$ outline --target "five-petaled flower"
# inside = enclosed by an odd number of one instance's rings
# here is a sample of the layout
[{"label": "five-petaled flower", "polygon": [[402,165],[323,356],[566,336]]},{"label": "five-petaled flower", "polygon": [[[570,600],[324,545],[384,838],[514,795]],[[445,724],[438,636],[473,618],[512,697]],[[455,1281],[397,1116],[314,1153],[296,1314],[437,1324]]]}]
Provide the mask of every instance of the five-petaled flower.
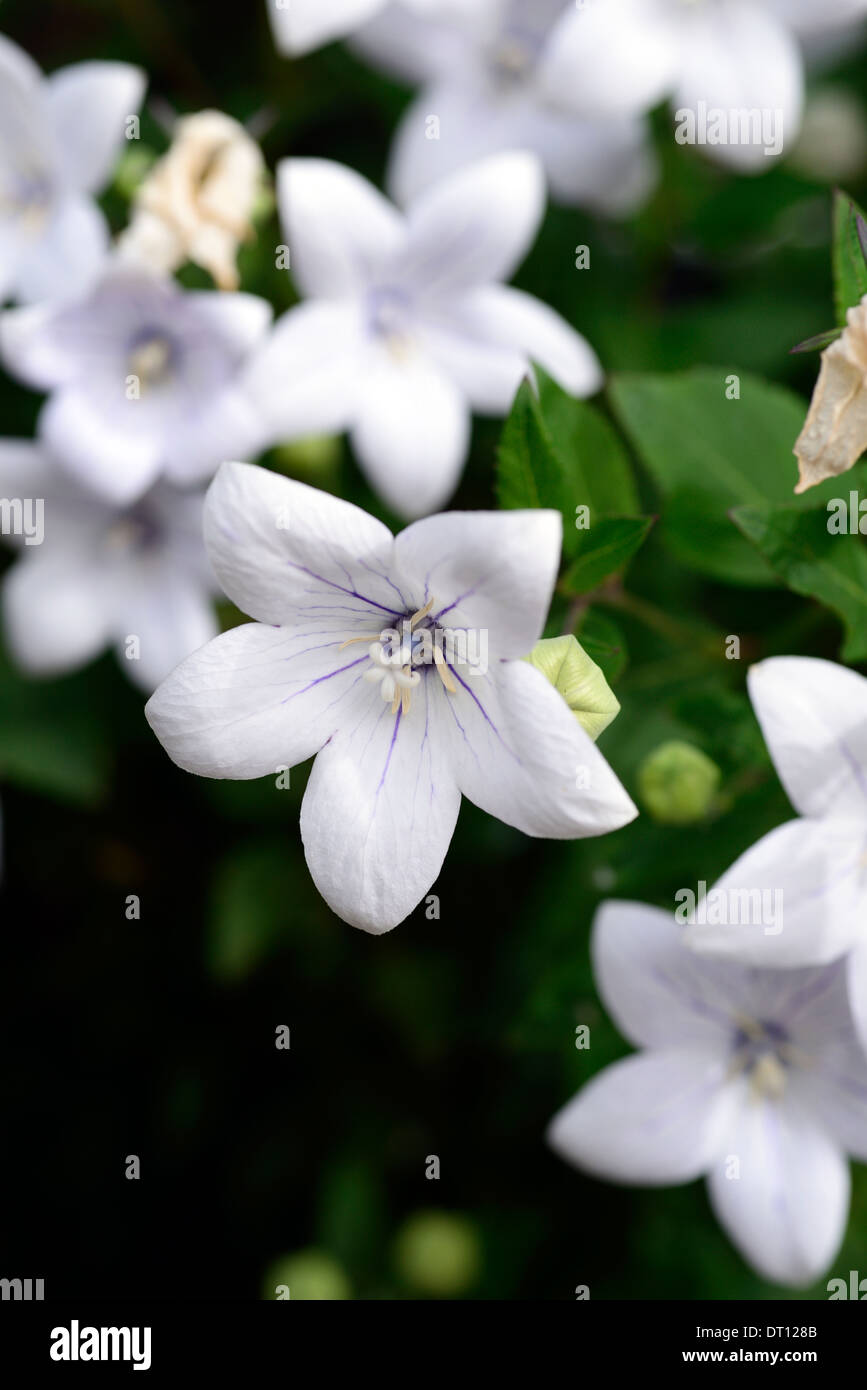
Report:
[{"label": "five-petaled flower", "polygon": [[849,1011],[844,962],[785,971],[758,969],[700,958],[683,943],[682,932],[667,913],[638,903],[604,903],[594,925],[592,946],[598,990],[621,1031],[644,1052],[611,1065],[595,1077],[554,1117],[547,1137],[559,1154],[585,1171],[615,1182],[656,1186],[686,1183],[706,1174],[714,1212],[741,1253],[768,1280],[790,1286],[805,1286],[823,1274],[839,1247],[847,1221],[850,1185],[847,1155],[867,1161],[867,1059],[858,1042]]},{"label": "five-petaled flower", "polygon": [[81,290],[102,265],[109,246],[108,224],[94,199],[108,181],[131,118],[139,108],[146,81],[141,69],[118,62],[84,62],[65,67],[46,78],[28,55],[5,36],[0,36],[0,231],[3,246],[1,295],[29,302],[63,297]]},{"label": "five-petaled flower", "polygon": [[527,294],[496,282],[509,276],[532,242],[545,208],[542,167],[530,154],[512,153],[492,157],[449,177],[415,202],[405,217],[359,174],[334,162],[312,159],[284,161],[278,168],[278,195],[295,284],[308,299],[281,319],[245,374],[248,389],[274,439],[350,430],[354,448],[373,485],[400,515],[411,519],[437,509],[453,492],[468,449],[470,408],[492,415],[506,414],[520,381],[534,359],[574,395],[590,395],[602,382],[598,362],[588,343],[549,307]]},{"label": "five-petaled flower", "polygon": [[183,492],[162,481],[134,504],[119,509],[86,490],[54,462],[39,442],[0,439],[0,493],[2,497],[41,502],[44,533],[37,544],[20,543],[20,557],[2,579],[2,604],[5,633],[14,659],[29,673],[40,676],[63,674],[81,666],[112,645],[131,679],[149,693],[188,654],[207,642],[217,631],[212,602],[217,586],[205,552],[201,530],[202,492]]},{"label": "five-petaled flower", "polygon": [[87,294],[73,302],[42,304],[7,311],[0,318],[0,352],[7,368],[29,385],[51,393],[40,415],[39,432],[53,455],[85,484],[116,504],[128,504],[144,494],[161,474],[182,487],[209,478],[228,453],[254,451],[260,434],[253,410],[240,385],[241,368],[270,325],[271,307],[265,300],[246,293],[184,290],[172,279],[113,262]]},{"label": "five-petaled flower", "polygon": [[[214,570],[230,598],[256,620],[217,638],[181,664],[147,703],[147,719],[174,761],[187,771],[218,778],[257,778],[316,756],[302,805],[301,833],[312,878],[332,909],[350,923],[377,935],[392,928],[411,912],[437,878],[455,827],[461,796],[531,836],[565,839],[605,833],[632,820],[636,809],[595,745],[547,678],[522,658],[540,637],[559,563],[560,515],[549,511],[445,514],[412,524],[395,538],[383,524],[344,501],[250,464],[225,464],[205,500],[205,537]],[[447,627],[452,633],[487,633],[487,665],[472,664],[472,644],[438,640]],[[585,769],[579,791],[575,768]]]},{"label": "five-petaled flower", "polygon": [[867,1045],[867,682],[863,676],[843,666],[817,658],[776,657],[752,666],[748,678],[750,695],[775,766],[798,816],[763,836],[730,867],[714,887],[722,894],[781,892],[785,916],[779,935],[743,922],[717,925],[709,921],[687,927],[688,941],[698,951],[771,968],[825,963],[846,954],[853,1016]]}]

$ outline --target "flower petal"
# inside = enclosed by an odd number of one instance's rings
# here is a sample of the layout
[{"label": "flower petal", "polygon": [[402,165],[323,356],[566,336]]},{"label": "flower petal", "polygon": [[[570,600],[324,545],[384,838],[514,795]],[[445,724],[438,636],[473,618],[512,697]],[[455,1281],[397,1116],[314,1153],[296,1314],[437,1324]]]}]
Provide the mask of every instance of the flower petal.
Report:
[{"label": "flower petal", "polygon": [[538,159],[530,153],[512,151],[490,156],[450,175],[419,196],[408,210],[408,239],[406,249],[395,265],[404,282],[416,286],[426,299],[437,306],[444,294],[475,285],[509,278],[532,244],[545,210],[544,172]]},{"label": "flower petal", "polygon": [[372,351],[361,386],[361,401],[351,433],[352,444],[369,480],[386,502],[401,516],[411,518],[426,515],[444,504],[455,490],[468,451],[470,428],[469,409],[463,396],[444,373],[413,349],[405,360],[392,360],[386,348]]},{"label": "flower petal", "polygon": [[867,1054],[867,936],[862,932],[847,958],[847,979],[849,1004],[854,1026],[863,1049]]},{"label": "flower petal", "polygon": [[320,634],[312,623],[308,629],[287,630],[255,623],[238,627],[214,639],[178,665],[147,703],[145,714],[158,739],[176,764],[187,771],[213,778],[253,779],[298,764],[316,753],[346,721],[354,725],[370,689],[360,678],[368,656],[338,651],[332,634]]},{"label": "flower petal", "polygon": [[423,586],[423,603],[433,596],[436,600],[432,615],[444,625],[488,632],[492,657],[521,657],[527,655],[542,633],[559,567],[562,526],[560,513],[541,509],[494,512],[453,512],[427,518],[405,528],[394,541],[394,567]]},{"label": "flower petal", "polygon": [[17,298],[26,303],[63,299],[85,292],[96,279],[105,264],[109,248],[109,230],[103,213],[89,197],[73,193],[60,200],[53,210],[41,237],[27,244],[16,265],[15,284]]},{"label": "flower petal", "polygon": [[728,1105],[724,1064],[717,1057],[697,1049],[666,1049],[629,1057],[601,1071],[553,1118],[546,1138],[559,1155],[577,1167],[609,1181],[647,1185],[664,1185],[688,1182],[706,1172],[718,1150]]},{"label": "flower petal", "polygon": [[281,318],[261,348],[254,353],[242,376],[242,387],[254,403],[271,438],[277,441],[314,434],[341,433],[355,418],[361,396],[360,380],[363,372],[365,343],[359,310],[353,303],[320,302],[301,303]]},{"label": "flower petal", "polygon": [[621,0],[617,3],[572,7],[565,10],[551,33],[539,66],[539,81],[549,100],[558,105],[594,115],[640,114],[656,106],[673,86],[682,60],[679,26],[670,8],[653,0]]},{"label": "flower petal", "polygon": [[585,339],[567,324],[565,320],[547,305],[530,295],[510,287],[496,285],[475,288],[462,297],[448,312],[448,320],[467,341],[513,350],[520,355],[525,375],[531,361],[537,362],[569,392],[580,397],[591,395],[601,388],[603,377],[597,357]]},{"label": "flower petal", "polygon": [[266,624],[293,622],[331,634],[338,643],[360,627],[375,633],[412,610],[388,579],[393,539],[387,528],[362,510],[335,496],[253,465],[228,462],[221,467],[208,492],[205,505],[205,539],[213,568],[225,591],[238,608]]},{"label": "flower petal", "polygon": [[495,662],[489,674],[473,674],[453,668],[459,692],[442,696],[451,714],[452,767],[461,790],[475,805],[527,835],[555,839],[572,839],[601,834],[621,827],[636,817],[638,812],[607,762],[562,698],[539,671],[523,661]]},{"label": "flower petal", "polygon": [[819,1278],[831,1263],[843,1239],[848,1213],[850,1189],[849,1166],[839,1147],[814,1120],[793,1101],[759,1101],[745,1083],[722,1154],[709,1175],[709,1193],[716,1216],[742,1255],[765,1279],[790,1287],[804,1287]]},{"label": "flower petal", "polygon": [[671,913],[637,902],[608,901],[600,906],[593,925],[592,944],[594,975],[600,995],[621,1032],[635,1045],[652,1047],[695,1046],[709,1052],[716,1045],[722,1055],[731,1044],[739,1012],[743,1012],[744,972],[735,966],[698,960],[685,946],[683,927],[678,927]]},{"label": "flower petal", "polygon": [[324,44],[346,36],[366,21],[386,4],[387,0],[322,0],[289,0],[289,4],[278,4],[276,0],[268,0],[267,8],[277,48],[286,55],[297,55],[308,52]]},{"label": "flower petal", "polygon": [[111,637],[103,573],[93,553],[81,546],[52,543],[51,549],[27,551],[7,574],[3,583],[3,609],[6,637],[14,659],[25,671],[42,676],[60,674],[79,667],[92,659],[106,646]]},{"label": "flower petal", "polygon": [[88,61],[61,68],[45,80],[49,116],[59,154],[59,175],[68,188],[92,194],[99,192],[107,183],[126,136],[128,119],[138,111],[144,95],[146,78],[142,69],[118,62]]},{"label": "flower petal", "polygon": [[777,771],[793,805],[802,815],[864,818],[867,813],[867,679],[849,668],[816,658],[776,656],[751,667],[748,674],[748,691]]},{"label": "flower petal", "polygon": [[409,714],[393,716],[378,691],[367,684],[367,707],[352,726],[345,724],[316,758],[302,803],[301,828],[307,862],[317,888],[333,910],[347,922],[375,935],[389,931],[408,915],[429,890],[438,875],[454,831],[461,798],[444,757],[444,745],[439,724],[443,716],[436,689],[427,680],[414,693]]},{"label": "flower petal", "polygon": [[[787,28],[753,0],[723,0],[715,5],[698,7],[684,18],[684,43],[681,73],[674,100],[677,111],[688,110],[698,113],[699,102],[728,116],[737,111],[771,112],[777,118],[779,133],[788,146],[794,141],[800,123],[803,100],[803,65],[798,44]],[[703,151],[723,163],[749,171],[758,171],[769,167],[764,143],[730,143],[706,145]]]},{"label": "flower petal", "polygon": [[363,290],[380,274],[384,265],[398,251],[405,238],[405,223],[399,212],[367,180],[353,170],[333,161],[312,158],[282,160],[277,167],[277,191],[282,225],[290,243],[291,271],[296,284],[304,296],[336,299]]},{"label": "flower petal", "polygon": [[75,390],[61,390],[50,397],[39,415],[39,432],[48,448],[81,483],[117,505],[126,505],[141,496],[157,477],[162,462],[159,440],[145,432],[139,434],[114,427],[92,404]]},{"label": "flower petal", "polygon": [[215,334],[226,348],[239,361],[263,340],[272,321],[273,309],[269,302],[259,296],[244,292],[200,290],[190,291],[184,296],[186,304],[195,311],[196,317],[207,325],[211,325]]},{"label": "flower petal", "polygon": [[774,968],[824,964],[849,950],[861,928],[867,892],[867,829],[851,822],[794,820],[774,829],[753,845],[713,885],[704,908],[699,903],[696,914],[711,917],[710,923],[698,921],[686,928],[686,941],[697,951],[722,958]]},{"label": "flower petal", "polygon": [[[203,584],[192,581],[179,566],[170,564],[166,556],[161,553],[144,559],[124,574],[112,605],[115,618],[114,636],[123,669],[140,688],[150,693],[187,657],[216,637],[218,629],[212,602]],[[129,659],[126,638],[135,635],[138,639],[138,659]]]}]

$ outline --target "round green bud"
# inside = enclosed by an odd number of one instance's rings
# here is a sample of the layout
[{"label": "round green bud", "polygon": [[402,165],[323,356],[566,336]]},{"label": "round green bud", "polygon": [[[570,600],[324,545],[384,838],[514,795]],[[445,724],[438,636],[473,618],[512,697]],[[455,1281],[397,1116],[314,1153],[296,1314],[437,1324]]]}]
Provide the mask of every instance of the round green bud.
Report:
[{"label": "round green bud", "polygon": [[650,815],[661,824],[684,826],[703,820],[714,807],[721,777],[720,769],[703,751],[683,741],[673,740],[658,746],[640,765],[638,773],[639,798]]},{"label": "round green bud", "polygon": [[279,1258],[270,1265],[263,1279],[263,1297],[269,1300],[336,1301],[352,1299],[352,1292],[348,1279],[340,1264],[326,1252],[311,1248]]},{"label": "round green bud", "polygon": [[342,444],[339,436],[324,435],[302,437],[279,445],[274,452],[274,464],[277,469],[292,476],[310,476],[316,478],[328,473],[336,468],[342,458]]},{"label": "round green bud", "polygon": [[459,1215],[430,1210],[417,1212],[406,1221],[399,1231],[395,1243],[395,1262],[402,1279],[416,1290],[435,1297],[453,1297],[461,1294],[476,1282],[481,1266],[481,1247],[476,1227],[467,1219]]},{"label": "round green bud", "polygon": [[610,688],[601,669],[586,652],[574,636],[568,635],[540,640],[526,659],[539,670],[562,696],[586,732],[595,740],[620,712],[620,705]]}]

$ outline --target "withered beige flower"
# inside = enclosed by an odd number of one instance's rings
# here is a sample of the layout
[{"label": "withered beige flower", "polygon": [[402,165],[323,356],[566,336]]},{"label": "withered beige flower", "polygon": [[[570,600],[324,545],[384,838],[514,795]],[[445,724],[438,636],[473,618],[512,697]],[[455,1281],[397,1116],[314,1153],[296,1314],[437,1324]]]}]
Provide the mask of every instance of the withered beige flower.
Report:
[{"label": "withered beige flower", "polygon": [[804,427],[795,444],[794,451],[799,463],[800,476],[794,492],[801,493],[829,477],[840,474],[853,466],[867,448],[867,295],[859,304],[847,310],[847,324],[841,336],[822,352],[820,372]]},{"label": "withered beige flower", "polygon": [[235,290],[240,282],[235,261],[240,243],[253,237],[251,214],[263,180],[264,162],[258,145],[238,122],[221,112],[208,110],[179,119],[170,150],[155,165],[136,194],[131,222],[117,243],[120,255],[161,271],[172,272],[189,259],[208,271],[220,289]]}]

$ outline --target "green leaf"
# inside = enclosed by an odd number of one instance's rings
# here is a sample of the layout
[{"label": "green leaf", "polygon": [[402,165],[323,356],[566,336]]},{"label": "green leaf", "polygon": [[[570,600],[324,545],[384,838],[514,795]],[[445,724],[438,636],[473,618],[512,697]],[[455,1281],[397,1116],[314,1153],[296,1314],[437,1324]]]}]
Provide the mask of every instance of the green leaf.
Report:
[{"label": "green leaf", "polygon": [[603,517],[593,522],[589,528],[578,532],[579,542],[577,558],[566,573],[564,583],[568,590],[576,595],[589,592],[625,565],[643,543],[655,521],[653,517]]},{"label": "green leaf", "polygon": [[861,247],[858,229],[858,218],[863,216],[861,209],[848,195],[835,189],[832,216],[832,255],[835,307],[838,324],[845,326],[847,309],[857,304],[867,292],[867,267]]},{"label": "green leaf", "polygon": [[842,656],[845,661],[867,661],[867,548],[858,534],[831,534],[828,530],[828,512],[823,508],[805,512],[794,507],[765,505],[738,508],[732,515],[736,524],[765,557],[790,588],[800,595],[813,598],[833,610],[842,620],[846,634]]},{"label": "green leaf", "polygon": [[522,383],[503,431],[498,452],[497,493],[503,508],[552,508],[561,512],[564,523],[563,551],[567,558],[576,557],[583,545],[574,525],[578,506],[588,506],[592,526],[600,517],[613,513],[623,515],[641,510],[627,452],[610,423],[593,407],[568,395],[537,367],[538,397],[529,380]]},{"label": "green leaf", "polygon": [[624,375],[613,379],[610,389],[612,405],[629,438],[667,500],[660,530],[677,558],[699,572],[730,583],[751,586],[772,586],[775,578],[765,560],[737,531],[729,519],[730,508],[790,501],[797,474],[792,448],[805,418],[806,405],[796,394],[747,373],[739,373],[739,398],[730,400],[726,394],[730,372],[723,368],[698,368],[670,375]]},{"label": "green leaf", "polygon": [[542,417],[538,399],[530,382],[526,379],[520,387],[504,427],[498,451],[497,493],[500,506],[505,509],[551,507],[561,509],[565,494],[565,480],[561,463],[554,450],[552,440]]},{"label": "green leaf", "polygon": [[640,501],[628,452],[609,420],[595,407],[568,394],[540,368],[535,367],[539,388],[540,409],[554,447],[562,462],[569,494],[567,504],[572,518],[578,505],[588,505],[592,521],[605,514],[627,516],[640,512]]}]

